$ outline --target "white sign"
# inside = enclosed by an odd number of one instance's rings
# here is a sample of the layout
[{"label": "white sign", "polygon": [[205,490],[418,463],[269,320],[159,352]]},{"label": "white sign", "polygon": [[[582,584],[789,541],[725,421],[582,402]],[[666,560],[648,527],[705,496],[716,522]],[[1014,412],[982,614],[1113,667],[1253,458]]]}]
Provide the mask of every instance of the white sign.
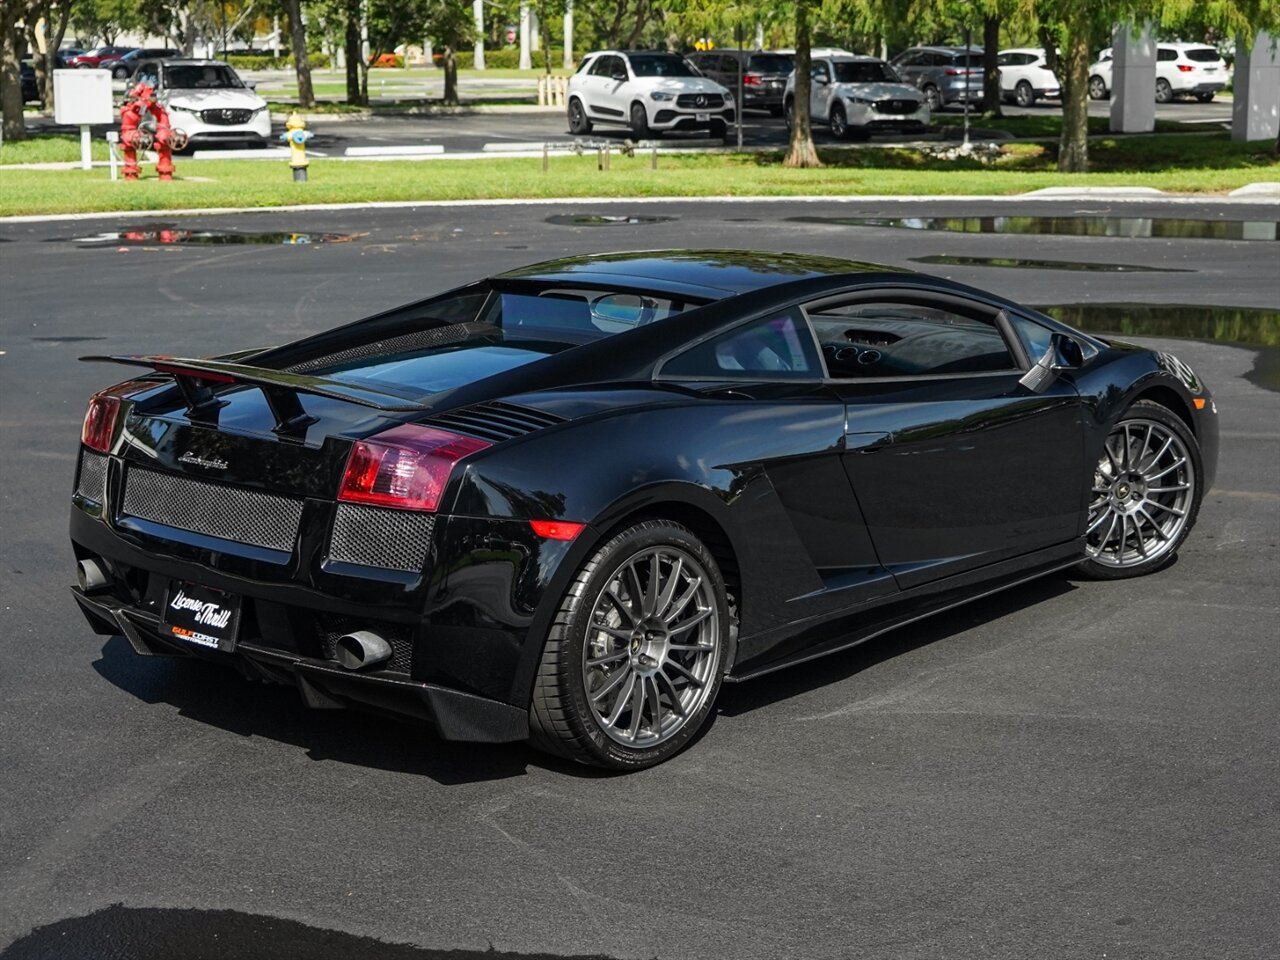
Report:
[{"label": "white sign", "polygon": [[65,69],[54,71],[55,122],[59,124],[74,125],[109,124],[115,121],[112,99],[111,73],[107,70],[93,69]]}]

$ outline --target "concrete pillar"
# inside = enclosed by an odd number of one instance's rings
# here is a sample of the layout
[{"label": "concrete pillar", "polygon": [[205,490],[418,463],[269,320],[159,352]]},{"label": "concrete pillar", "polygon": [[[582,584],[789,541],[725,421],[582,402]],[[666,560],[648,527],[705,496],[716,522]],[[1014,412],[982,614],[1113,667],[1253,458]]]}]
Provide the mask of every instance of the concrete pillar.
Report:
[{"label": "concrete pillar", "polygon": [[573,61],[574,19],[573,0],[566,0],[563,22],[563,57],[562,66],[566,69],[572,69]]},{"label": "concrete pillar", "polygon": [[531,48],[530,44],[531,24],[531,12],[528,2],[522,2],[519,6],[519,69],[528,70],[532,68]]},{"label": "concrete pillar", "polygon": [[425,36],[423,40],[423,54],[424,66],[427,68],[434,68],[434,62],[433,39],[429,36]]},{"label": "concrete pillar", "polygon": [[1153,132],[1155,122],[1155,93],[1157,48],[1151,25],[1116,24],[1112,35],[1113,61],[1110,112],[1110,130],[1114,132],[1135,133]]},{"label": "concrete pillar", "polygon": [[474,68],[478,70],[485,70],[485,56],[484,45],[485,29],[483,5],[483,0],[473,0],[473,14],[476,40],[474,44],[473,63]]},{"label": "concrete pillar", "polygon": [[541,52],[541,24],[536,9],[530,8],[530,46],[533,53]]},{"label": "concrete pillar", "polygon": [[1280,38],[1265,33],[1259,33],[1250,51],[1242,40],[1237,39],[1234,72],[1232,119],[1232,139],[1239,141],[1267,140],[1275,141],[1280,133]]},{"label": "concrete pillar", "polygon": [[762,21],[756,21],[755,28],[755,32],[754,45],[756,49],[763,49],[764,45],[764,26]]}]

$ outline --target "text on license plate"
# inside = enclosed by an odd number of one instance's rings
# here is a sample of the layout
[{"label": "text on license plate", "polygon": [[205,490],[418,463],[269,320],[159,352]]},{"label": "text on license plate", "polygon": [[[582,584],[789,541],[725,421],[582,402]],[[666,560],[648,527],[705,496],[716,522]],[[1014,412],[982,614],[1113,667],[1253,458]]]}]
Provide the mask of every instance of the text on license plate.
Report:
[{"label": "text on license plate", "polygon": [[173,581],[169,587],[162,616],[162,629],[165,634],[203,647],[229,652],[234,649],[240,612],[240,597],[223,591],[187,582]]}]

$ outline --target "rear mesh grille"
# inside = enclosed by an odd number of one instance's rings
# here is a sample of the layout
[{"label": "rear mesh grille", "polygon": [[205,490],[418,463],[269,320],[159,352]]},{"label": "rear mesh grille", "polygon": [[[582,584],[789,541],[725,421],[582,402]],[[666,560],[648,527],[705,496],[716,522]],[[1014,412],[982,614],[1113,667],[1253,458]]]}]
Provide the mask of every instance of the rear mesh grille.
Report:
[{"label": "rear mesh grille", "polygon": [[303,507],[302,501],[263,493],[202,482],[175,475],[130,466],[127,474],[121,514],[217,538],[288,552],[293,551]]},{"label": "rear mesh grille", "polygon": [[562,422],[562,418],[539,411],[499,401],[493,401],[443,413],[429,419],[427,423],[495,442],[513,439]]},{"label": "rear mesh grille", "polygon": [[417,350],[422,350],[491,334],[500,335],[501,331],[492,325],[479,323],[461,323],[426,329],[364,344],[331,353],[292,365],[284,369],[290,372],[302,373],[363,359]]},{"label": "rear mesh grille", "polygon": [[417,512],[339,503],[336,508],[328,558],[334,561],[408,572],[423,570],[435,520],[433,515]]},{"label": "rear mesh grille", "polygon": [[80,497],[100,504],[105,502],[105,486],[107,474],[108,457],[86,451],[82,451],[81,458],[79,476],[76,492]]},{"label": "rear mesh grille", "polygon": [[316,616],[316,629],[320,640],[322,657],[331,660],[335,659],[336,644],[338,639],[345,634],[361,630],[371,630],[386,638],[392,649],[392,656],[382,669],[403,673],[407,675],[411,673],[413,654],[413,643],[411,629],[403,625],[361,621],[345,616],[322,614]]}]

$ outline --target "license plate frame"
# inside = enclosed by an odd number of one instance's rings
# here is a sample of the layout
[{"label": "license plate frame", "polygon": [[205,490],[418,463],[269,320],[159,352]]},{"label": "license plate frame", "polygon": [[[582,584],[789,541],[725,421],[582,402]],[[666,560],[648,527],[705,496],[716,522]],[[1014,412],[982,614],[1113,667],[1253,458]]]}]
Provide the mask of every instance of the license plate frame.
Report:
[{"label": "license plate frame", "polygon": [[186,581],[171,580],[166,590],[161,618],[161,632],[167,637],[208,650],[230,653],[234,651],[237,643],[243,599],[238,595]]},{"label": "license plate frame", "polygon": [[697,112],[695,115],[696,122],[709,122],[710,118],[710,112]]}]

